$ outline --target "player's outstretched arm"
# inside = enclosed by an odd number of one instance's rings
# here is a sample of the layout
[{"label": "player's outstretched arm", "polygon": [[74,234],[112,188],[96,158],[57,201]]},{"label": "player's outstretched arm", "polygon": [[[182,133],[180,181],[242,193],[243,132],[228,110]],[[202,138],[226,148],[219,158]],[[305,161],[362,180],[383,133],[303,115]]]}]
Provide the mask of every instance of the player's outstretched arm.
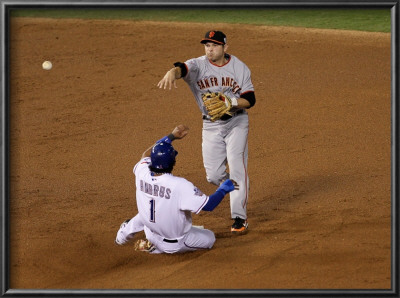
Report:
[{"label": "player's outstretched arm", "polygon": [[225,196],[227,194],[233,191],[234,190],[238,190],[239,188],[237,182],[231,179],[226,179],[220,186],[216,191],[215,193],[210,196],[208,201],[206,205],[202,208],[202,210],[207,211],[213,211],[219,204]]},{"label": "player's outstretched arm", "polygon": [[181,69],[178,67],[174,67],[167,72],[163,78],[157,85],[160,89],[165,89],[168,87],[170,91],[172,87],[172,85],[176,88],[177,88],[176,81],[177,79],[181,78]]},{"label": "player's outstretched arm", "polygon": [[154,144],[150,147],[143,153],[141,158],[150,157],[151,151],[154,145],[160,142],[165,142],[170,143],[176,139],[181,139],[185,137],[188,133],[189,129],[187,126],[181,124],[181,125],[176,126],[170,134],[160,139]]}]

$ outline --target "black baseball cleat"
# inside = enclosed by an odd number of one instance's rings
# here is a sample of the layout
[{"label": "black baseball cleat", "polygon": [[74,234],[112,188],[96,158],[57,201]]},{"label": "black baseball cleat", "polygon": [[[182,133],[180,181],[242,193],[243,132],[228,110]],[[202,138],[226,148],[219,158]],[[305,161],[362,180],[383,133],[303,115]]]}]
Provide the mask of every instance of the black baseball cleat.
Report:
[{"label": "black baseball cleat", "polygon": [[238,235],[247,233],[248,229],[248,224],[247,220],[243,219],[239,217],[236,217],[234,222],[231,228],[231,232],[232,234],[236,234]]}]

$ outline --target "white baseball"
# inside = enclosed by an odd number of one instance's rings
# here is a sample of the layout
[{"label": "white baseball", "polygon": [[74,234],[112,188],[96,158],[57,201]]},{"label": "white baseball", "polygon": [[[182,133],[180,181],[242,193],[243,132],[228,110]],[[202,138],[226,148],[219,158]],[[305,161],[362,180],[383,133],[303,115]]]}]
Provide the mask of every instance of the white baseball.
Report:
[{"label": "white baseball", "polygon": [[52,63],[49,61],[44,61],[42,65],[42,68],[45,70],[50,70],[52,67]]}]

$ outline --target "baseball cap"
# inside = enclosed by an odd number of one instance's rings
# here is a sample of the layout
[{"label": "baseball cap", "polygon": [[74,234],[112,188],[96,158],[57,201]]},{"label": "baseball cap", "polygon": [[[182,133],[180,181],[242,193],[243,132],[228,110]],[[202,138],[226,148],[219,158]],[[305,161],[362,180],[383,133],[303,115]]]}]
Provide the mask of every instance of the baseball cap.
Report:
[{"label": "baseball cap", "polygon": [[204,44],[208,42],[211,42],[223,45],[225,45],[227,40],[226,37],[226,36],[223,32],[219,31],[212,30],[207,32],[204,37],[201,41],[202,44]]}]

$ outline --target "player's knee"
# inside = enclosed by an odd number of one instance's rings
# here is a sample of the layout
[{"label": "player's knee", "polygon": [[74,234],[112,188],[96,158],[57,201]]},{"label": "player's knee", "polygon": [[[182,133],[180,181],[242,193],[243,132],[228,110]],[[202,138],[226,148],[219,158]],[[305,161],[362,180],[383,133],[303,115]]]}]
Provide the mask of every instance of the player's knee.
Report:
[{"label": "player's knee", "polygon": [[208,182],[218,186],[219,184],[219,183],[218,179],[216,179],[212,177],[207,177],[207,180]]},{"label": "player's knee", "polygon": [[216,240],[215,234],[211,231],[209,232],[211,232],[209,238],[209,246],[208,246],[210,250],[212,248]]}]

